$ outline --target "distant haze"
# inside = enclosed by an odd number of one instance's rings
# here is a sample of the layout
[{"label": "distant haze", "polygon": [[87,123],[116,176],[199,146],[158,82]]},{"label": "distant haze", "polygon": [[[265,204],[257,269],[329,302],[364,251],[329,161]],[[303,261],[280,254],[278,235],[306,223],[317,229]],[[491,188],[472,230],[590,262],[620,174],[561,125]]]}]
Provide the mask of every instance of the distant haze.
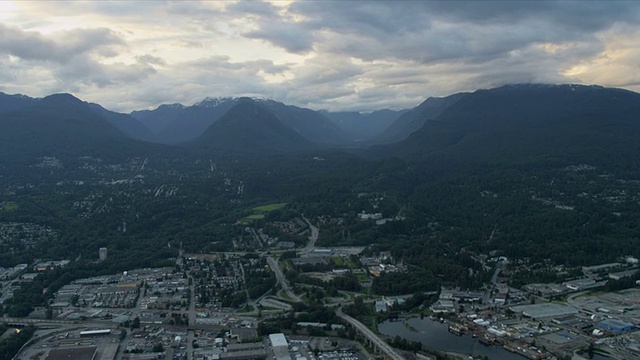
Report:
[{"label": "distant haze", "polygon": [[541,1],[410,1],[396,2],[374,1],[276,1],[272,2],[234,1],[136,1],[40,2],[1,1],[0,9],[0,91],[38,96],[67,92],[115,111],[126,112],[179,102],[188,106],[206,97],[243,96],[263,97],[306,108],[334,111],[370,111],[386,108],[397,110],[414,107],[430,96],[437,96],[512,83],[568,83],[597,84],[640,91],[640,24],[640,3],[631,1],[598,2],[590,1],[545,2]]}]

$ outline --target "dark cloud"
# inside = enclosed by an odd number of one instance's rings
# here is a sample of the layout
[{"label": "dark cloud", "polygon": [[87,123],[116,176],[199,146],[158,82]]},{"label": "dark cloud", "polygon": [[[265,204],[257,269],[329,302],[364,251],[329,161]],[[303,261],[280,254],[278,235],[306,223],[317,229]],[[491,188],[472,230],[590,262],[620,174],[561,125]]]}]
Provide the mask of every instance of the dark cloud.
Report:
[{"label": "dark cloud", "polygon": [[423,62],[445,61],[455,59],[465,62],[473,62],[489,60],[533,43],[580,41],[595,42],[594,33],[606,29],[619,22],[630,22],[638,19],[640,5],[630,2],[606,2],[486,1],[368,2],[303,2],[293,3],[288,11],[303,19],[298,22],[282,22],[273,14],[261,16],[259,28],[245,34],[252,38],[260,38],[291,51],[302,52],[314,49],[323,52],[336,52],[367,60],[378,59],[411,59]]},{"label": "dark cloud", "polygon": [[88,57],[74,57],[67,66],[60,66],[54,69],[54,74],[61,84],[82,84],[102,88],[113,85],[124,86],[137,83],[158,72],[147,62],[141,61],[131,64],[127,64],[120,62],[105,64],[97,62]]},{"label": "dark cloud", "polygon": [[637,22],[639,11],[638,4],[631,1],[453,1],[434,1],[425,3],[426,9],[436,16],[442,16],[450,21],[462,24],[472,23],[486,25],[490,24],[509,25],[516,25],[523,22],[538,19],[544,19],[549,23],[567,29],[591,32],[603,30],[618,22]]},{"label": "dark cloud", "polygon": [[[72,2],[41,2],[38,6],[19,3],[27,15],[13,15],[23,20],[0,25],[0,84],[6,89],[36,89],[35,96],[54,91],[71,91],[122,111],[144,108],[164,102],[194,103],[207,96],[262,96],[296,105],[337,110],[373,110],[385,107],[413,107],[429,96],[442,96],[457,92],[521,82],[587,82],[640,88],[638,25],[640,3],[631,1],[305,1],[272,3],[259,1],[218,2],[214,1]],[[50,32],[57,23],[75,21],[88,28]]]},{"label": "dark cloud", "polygon": [[270,3],[261,1],[238,1],[240,2],[230,3],[225,9],[226,11],[236,15],[246,16],[247,15],[254,15],[262,17],[273,18],[279,17],[279,8]]},{"label": "dark cloud", "polygon": [[249,38],[266,40],[274,45],[285,49],[288,51],[295,53],[305,53],[310,51],[313,49],[314,39],[313,33],[301,33],[298,24],[285,22],[276,22],[264,22],[259,30],[249,31],[244,33],[245,37]]},{"label": "dark cloud", "polygon": [[27,60],[38,60],[58,62],[66,62],[75,56],[95,51],[99,51],[102,56],[113,56],[116,52],[110,51],[110,47],[123,45],[124,41],[112,31],[106,28],[90,29],[77,29],[57,32],[48,37],[36,32],[23,31],[19,29],[0,24],[0,53],[9,54]]}]

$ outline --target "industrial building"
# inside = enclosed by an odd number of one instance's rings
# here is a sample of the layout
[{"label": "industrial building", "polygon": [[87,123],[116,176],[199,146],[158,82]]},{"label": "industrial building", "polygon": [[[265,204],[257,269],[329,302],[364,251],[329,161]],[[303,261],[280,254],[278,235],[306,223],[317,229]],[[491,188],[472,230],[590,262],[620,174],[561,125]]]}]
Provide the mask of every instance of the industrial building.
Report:
[{"label": "industrial building", "polygon": [[513,312],[518,313],[522,313],[523,316],[531,318],[535,320],[550,318],[555,318],[578,314],[578,310],[574,308],[564,305],[553,303],[544,303],[542,304],[538,304],[514,306],[510,308]]},{"label": "industrial building", "polygon": [[51,350],[45,360],[66,360],[70,359],[79,360],[93,360],[96,358],[97,350],[97,346],[88,346],[84,347],[80,347],[61,349],[57,349]]},{"label": "industrial building", "polygon": [[288,347],[288,344],[284,334],[282,333],[276,333],[274,334],[270,334],[269,337],[270,342],[273,349],[274,355],[276,360],[291,360],[291,358]]},{"label": "industrial building", "polygon": [[615,319],[606,319],[599,323],[598,326],[599,328],[616,333],[620,333],[627,332],[633,330],[634,326],[633,324],[628,323]]}]

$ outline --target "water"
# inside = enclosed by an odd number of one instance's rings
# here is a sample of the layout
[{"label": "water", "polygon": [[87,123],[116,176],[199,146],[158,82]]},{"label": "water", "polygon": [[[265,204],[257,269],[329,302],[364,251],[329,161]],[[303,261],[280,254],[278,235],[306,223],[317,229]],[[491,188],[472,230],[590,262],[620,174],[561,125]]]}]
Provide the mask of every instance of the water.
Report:
[{"label": "water", "polygon": [[523,360],[525,358],[517,354],[507,351],[500,346],[490,347],[483,345],[470,335],[457,336],[448,331],[448,325],[444,324],[428,319],[410,318],[407,323],[416,331],[406,327],[402,321],[386,321],[378,325],[378,329],[380,333],[391,337],[399,336],[411,341],[420,341],[424,347],[443,351],[447,351],[475,355],[487,356],[490,360]]}]

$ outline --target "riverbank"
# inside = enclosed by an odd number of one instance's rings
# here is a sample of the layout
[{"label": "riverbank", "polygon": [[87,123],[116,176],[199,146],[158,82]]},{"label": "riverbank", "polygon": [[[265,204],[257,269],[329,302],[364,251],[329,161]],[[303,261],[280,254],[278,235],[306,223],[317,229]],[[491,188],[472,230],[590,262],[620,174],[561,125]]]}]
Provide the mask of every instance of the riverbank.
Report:
[{"label": "riverbank", "polygon": [[421,319],[416,317],[407,319],[401,322],[397,321],[386,321],[378,325],[378,329],[381,334],[388,336],[392,338],[396,336],[412,341],[418,341],[427,349],[432,349],[446,353],[466,360],[470,356],[485,356],[491,359],[518,360],[523,360],[522,356],[506,350],[501,346],[493,345],[488,346],[481,343],[479,338],[468,334],[455,334],[449,331],[450,323],[435,321],[427,318]]}]

